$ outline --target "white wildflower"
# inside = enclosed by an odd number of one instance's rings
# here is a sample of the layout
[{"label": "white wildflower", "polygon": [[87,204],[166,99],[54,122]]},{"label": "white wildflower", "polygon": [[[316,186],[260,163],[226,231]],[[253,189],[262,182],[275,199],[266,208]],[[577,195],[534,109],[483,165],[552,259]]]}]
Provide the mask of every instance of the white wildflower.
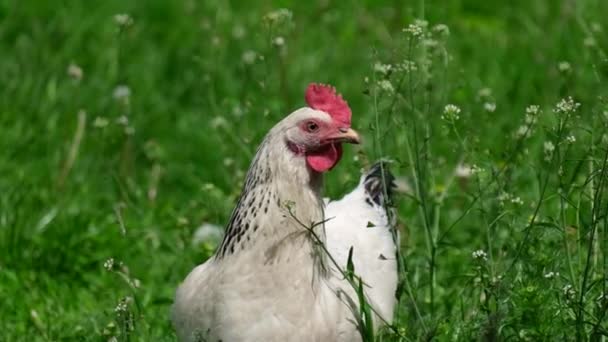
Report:
[{"label": "white wildflower", "polygon": [[484,109],[488,112],[494,112],[496,109],[496,104],[492,102],[488,102],[484,103]]},{"label": "white wildflower", "polygon": [[550,161],[554,150],[555,150],[555,145],[550,141],[546,141],[545,143],[544,141],[543,147],[546,161]]},{"label": "white wildflower", "polygon": [[123,115],[116,119],[116,123],[120,124],[121,125],[127,126],[129,122],[129,120],[127,116]]},{"label": "white wildflower", "polygon": [[433,48],[437,46],[438,44],[437,40],[431,39],[424,39],[422,42],[423,45],[428,48]]},{"label": "white wildflower", "polygon": [[229,167],[235,164],[233,163],[235,162],[233,158],[228,157],[223,160],[223,162],[224,166]]},{"label": "white wildflower", "polygon": [[393,85],[387,80],[381,80],[379,81],[378,82],[378,86],[384,91],[388,93],[393,93],[394,91]]},{"label": "white wildflower", "polygon": [[132,25],[133,24],[133,20],[131,16],[128,14],[123,14],[125,13],[121,14],[118,14],[114,15],[114,19],[115,23],[121,27],[127,27]]},{"label": "white wildflower", "polygon": [[417,69],[416,63],[412,61],[408,60],[404,60],[403,62],[398,64],[396,67],[397,70],[408,73],[409,72],[416,71]]},{"label": "white wildflower", "polygon": [[241,58],[244,64],[249,65],[253,64],[254,63],[257,56],[256,52],[251,50],[248,50],[243,53]]},{"label": "white wildflower", "polygon": [[222,239],[224,234],[224,230],[222,226],[216,224],[210,223],[204,223],[196,229],[192,238],[192,243],[195,247],[204,243],[209,243],[214,246],[220,243]]},{"label": "white wildflower", "polygon": [[566,61],[562,61],[558,63],[558,70],[561,72],[567,72],[571,71],[571,66],[569,62]]},{"label": "white wildflower", "polygon": [[228,122],[227,121],[224,117],[219,116],[215,116],[210,122],[210,126],[214,129],[216,129],[220,127],[224,127],[228,126]]},{"label": "white wildflower", "polygon": [[128,296],[119,300],[119,302],[116,307],[115,310],[116,313],[124,313],[128,311],[128,309],[129,305],[133,302],[133,298],[129,296]]},{"label": "white wildflower", "polygon": [[109,120],[106,118],[101,116],[97,116],[94,120],[93,122],[93,126],[97,128],[102,128],[106,127],[109,123]]},{"label": "white wildflower", "polygon": [[441,35],[448,36],[450,33],[449,27],[447,25],[443,24],[438,24],[434,26],[432,30],[438,34]]},{"label": "white wildflower", "polygon": [[132,126],[129,126],[125,127],[124,131],[126,135],[134,135],[135,131],[135,128]]},{"label": "white wildflower", "polygon": [[474,163],[471,167],[471,170],[472,174],[478,174],[484,172],[484,169],[475,164]]},{"label": "white wildflower", "polygon": [[273,39],[273,45],[278,46],[276,47],[281,47],[285,45],[285,39],[281,36],[277,36],[277,37]]},{"label": "white wildflower", "polygon": [[486,87],[479,89],[477,95],[480,98],[488,98],[492,96],[492,91],[490,88]]},{"label": "white wildflower", "polygon": [[566,137],[566,142],[570,144],[572,144],[576,142],[576,139],[574,135],[570,135]]},{"label": "white wildflower", "polygon": [[596,41],[594,37],[588,36],[583,40],[583,44],[587,47],[593,47],[597,45]]},{"label": "white wildflower", "polygon": [[461,113],[461,109],[455,105],[451,104],[449,104],[444,107],[444,113],[441,118],[447,121],[456,121],[460,118],[459,115],[460,111]]},{"label": "white wildflower", "polygon": [[564,295],[570,297],[574,295],[575,294],[575,290],[571,284],[566,284],[562,289],[562,291]]},{"label": "white wildflower", "polygon": [[549,272],[545,274],[544,273],[544,278],[549,279],[559,277],[560,273],[559,272],[555,272],[551,271]]},{"label": "white wildflower", "polygon": [[540,112],[540,107],[537,105],[529,105],[526,109],[526,114],[535,115],[539,114]]},{"label": "white wildflower", "polygon": [[131,94],[131,92],[130,88],[126,85],[120,85],[116,86],[113,92],[113,96],[115,100],[120,101],[128,101],[129,98]]},{"label": "white wildflower", "polygon": [[282,21],[287,21],[291,20],[292,16],[292,12],[290,10],[283,8],[281,8],[266,14],[263,19],[268,22],[273,23],[279,22]]},{"label": "white wildflower", "polygon": [[570,114],[576,112],[580,106],[580,103],[574,101],[572,97],[569,96],[569,97],[562,99],[556,106],[554,110],[555,113],[562,114]]},{"label": "white wildflower", "polygon": [[463,178],[465,179],[470,177],[473,173],[471,166],[470,166],[466,164],[458,164],[456,168],[454,173],[457,178]]},{"label": "white wildflower", "polygon": [[515,198],[511,198],[511,203],[518,205],[523,205],[523,200],[519,197],[513,197]]},{"label": "white wildflower", "polygon": [[104,262],[103,266],[106,270],[111,271],[113,270],[115,262],[113,258],[109,258]]},{"label": "white wildflower", "polygon": [[388,64],[383,64],[379,62],[376,62],[374,65],[374,71],[381,73],[386,75],[387,74],[391,71],[392,67],[392,65]]},{"label": "white wildflower", "polygon": [[529,126],[525,125],[521,125],[516,131],[515,133],[516,137],[520,138],[527,137],[529,134],[531,130]]},{"label": "white wildflower", "polygon": [[500,206],[504,206],[504,202],[507,202],[511,200],[512,198],[511,194],[503,191],[497,196],[497,200],[499,201]]},{"label": "white wildflower", "polygon": [[479,249],[481,250],[477,250],[472,253],[472,256],[474,259],[486,261],[487,259],[487,253],[483,250]]},{"label": "white wildflower", "polygon": [[525,120],[525,124],[530,125],[530,126],[535,124],[537,119],[537,117],[536,115],[526,114],[525,117],[524,122]]},{"label": "white wildflower", "polygon": [[81,68],[77,65],[73,63],[71,63],[68,67],[67,72],[68,76],[72,78],[72,79],[76,81],[80,81],[81,80],[83,76],[83,72]]},{"label": "white wildflower", "polygon": [[423,27],[415,23],[413,24],[408,25],[408,27],[403,29],[403,33],[404,32],[410,35],[415,38],[422,36],[423,32]]}]

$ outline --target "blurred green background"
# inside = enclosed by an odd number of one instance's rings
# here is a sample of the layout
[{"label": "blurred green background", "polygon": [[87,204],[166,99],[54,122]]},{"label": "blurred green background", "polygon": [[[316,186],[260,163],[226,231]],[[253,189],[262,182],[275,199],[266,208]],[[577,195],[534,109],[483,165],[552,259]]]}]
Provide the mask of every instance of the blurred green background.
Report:
[{"label": "blurred green background", "polygon": [[[73,340],[175,340],[167,315],[175,288],[188,272],[214,252],[214,241],[192,242],[193,233],[203,222],[224,225],[235,202],[252,155],[265,133],[282,117],[304,105],[303,92],[310,81],[333,84],[353,108],[353,124],[367,139],[362,148],[347,148],[340,166],[327,175],[327,194],[336,198],[356,185],[360,169],[381,156],[395,160],[394,172],[414,187],[414,195],[403,195],[399,202],[405,264],[397,325],[402,336],[388,333],[378,340],[584,340],[606,336],[606,306],[600,297],[606,293],[606,222],[594,219],[605,214],[602,156],[606,149],[607,93],[607,0],[482,1],[478,0],[409,1],[318,1],[295,3],[288,1],[32,1],[0,0],[0,341]],[[513,136],[526,120],[525,107],[536,103],[543,111],[530,138],[516,140]],[[568,122],[552,114],[555,104],[569,95],[583,105]],[[453,176],[457,164],[478,165],[486,176]],[[454,123],[442,117],[446,103],[462,109]],[[471,252],[480,249],[491,254],[484,266],[471,260]],[[564,287],[569,284],[586,295],[569,302]],[[548,140],[562,153],[546,161]],[[576,145],[559,150],[569,134],[576,135]],[[502,206],[504,192],[522,199]],[[405,29],[415,24],[425,32],[419,37]],[[526,224],[535,216],[546,224],[540,228]],[[552,281],[544,276],[551,270],[563,274]],[[400,69],[407,61],[416,66],[415,70]],[[122,299],[129,309],[115,310]],[[114,267],[103,267],[112,258]]]}]

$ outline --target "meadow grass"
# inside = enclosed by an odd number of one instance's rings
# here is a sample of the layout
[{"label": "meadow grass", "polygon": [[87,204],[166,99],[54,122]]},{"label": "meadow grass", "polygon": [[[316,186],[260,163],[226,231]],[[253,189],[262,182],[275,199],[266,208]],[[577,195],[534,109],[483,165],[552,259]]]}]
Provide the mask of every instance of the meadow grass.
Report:
[{"label": "meadow grass", "polygon": [[326,176],[326,194],[337,198],[357,183],[361,169],[380,158],[393,159],[392,170],[408,188],[397,200],[401,241],[399,301],[394,327],[372,338],[381,341],[440,340],[604,341],[608,333],[608,85],[608,26],[604,18],[608,5],[605,0],[515,1],[448,0],[440,1],[321,1],[299,4],[283,1],[144,1],[136,2],[32,1],[0,0],[0,341],[88,340],[143,341],[176,340],[167,316],[176,286],[195,265],[204,261],[216,248],[212,240],[193,243],[193,234],[202,223],[224,224],[238,196],[246,169],[261,138],[281,117],[304,105],[303,91],[310,81],[336,85],[353,109],[353,124],[366,138],[362,147],[347,148],[341,164]]}]

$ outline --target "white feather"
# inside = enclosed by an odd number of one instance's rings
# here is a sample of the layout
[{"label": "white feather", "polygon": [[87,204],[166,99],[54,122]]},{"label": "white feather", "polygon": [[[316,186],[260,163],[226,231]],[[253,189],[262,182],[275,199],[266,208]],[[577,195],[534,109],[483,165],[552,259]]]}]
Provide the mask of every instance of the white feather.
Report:
[{"label": "white feather", "polygon": [[353,248],[352,261],[357,275],[361,277],[366,285],[365,290],[370,304],[383,319],[375,323],[375,327],[384,320],[390,323],[393,318],[393,312],[396,301],[395,295],[398,282],[398,275],[396,255],[397,249],[393,232],[394,227],[390,222],[384,207],[373,202],[371,206],[366,200],[368,197],[364,185],[365,174],[359,184],[353,191],[339,200],[329,202],[325,208],[327,248],[341,267],[346,269],[350,247]]}]

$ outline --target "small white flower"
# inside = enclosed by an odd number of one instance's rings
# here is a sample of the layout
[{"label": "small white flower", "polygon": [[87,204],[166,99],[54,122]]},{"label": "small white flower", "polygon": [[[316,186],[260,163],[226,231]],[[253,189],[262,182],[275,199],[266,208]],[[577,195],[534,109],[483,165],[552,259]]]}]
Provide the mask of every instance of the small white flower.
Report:
[{"label": "small white flower", "polygon": [[519,138],[525,137],[525,136],[529,135],[529,134],[531,130],[529,126],[525,125],[521,125],[517,130],[515,133],[515,135]]},{"label": "small white flower", "polygon": [[204,223],[196,229],[192,238],[192,244],[196,246],[204,243],[208,243],[214,245],[214,246],[220,243],[224,235],[224,230],[222,226],[216,224],[210,223]]},{"label": "small white flower", "polygon": [[229,167],[233,165],[234,165],[234,160],[235,159],[227,157],[229,158],[225,158],[223,161],[224,166]]},{"label": "small white flower", "polygon": [[106,127],[109,123],[109,121],[108,119],[104,117],[99,116],[95,118],[93,122],[93,126],[98,128],[102,128]]},{"label": "small white flower", "polygon": [[407,28],[403,29],[404,32],[410,35],[415,38],[422,36],[423,32],[423,27],[419,25],[416,23],[412,24],[409,24]]},{"label": "small white flower", "polygon": [[475,164],[474,163],[471,167],[471,170],[472,174],[478,174],[484,172],[484,169]]},{"label": "small white flower", "polygon": [[478,90],[478,94],[477,94],[479,98],[488,98],[492,96],[492,90],[489,88],[485,87]]},{"label": "small white flower", "polygon": [[570,136],[566,137],[566,142],[570,144],[572,144],[576,142],[576,139],[574,135],[568,135]]},{"label": "small white flower", "polygon": [[484,103],[484,109],[488,112],[494,112],[496,109],[496,104],[492,102],[488,102]]},{"label": "small white flower", "polygon": [[135,128],[132,126],[129,126],[125,127],[124,131],[126,135],[134,135],[135,131]]},{"label": "small white flower", "polygon": [[77,65],[73,63],[71,63],[68,67],[67,72],[68,76],[75,80],[75,81],[79,81],[81,80],[83,76],[83,72],[81,68]]},{"label": "small white flower", "polygon": [[433,39],[424,39],[422,42],[422,43],[425,47],[432,48],[436,47],[438,45],[438,41]]},{"label": "small white flower", "polygon": [[248,50],[243,53],[241,58],[244,64],[250,65],[254,63],[257,56],[256,52],[251,50]]},{"label": "small white flower", "polygon": [[558,70],[561,72],[567,72],[571,71],[571,66],[569,62],[566,61],[562,61],[558,63]]},{"label": "small white flower", "polygon": [[559,277],[559,272],[555,272],[551,271],[549,272],[545,274],[544,273],[544,278],[550,279],[553,278]]},{"label": "small white flower", "polygon": [[114,19],[115,23],[121,27],[127,27],[133,24],[133,20],[130,16],[129,14],[123,14],[118,14],[114,15]]},{"label": "small white flower", "polygon": [[279,36],[273,39],[273,45],[278,46],[276,47],[281,47],[285,45],[285,39],[281,36]]},{"label": "small white flower", "polygon": [[115,310],[116,313],[124,313],[128,311],[128,308],[129,306],[133,301],[132,297],[127,296],[119,300],[119,302],[116,307]]},{"label": "small white flower", "polygon": [[509,201],[512,199],[512,195],[506,192],[502,191],[497,197],[497,199],[499,202],[500,206],[504,206],[504,203]]},{"label": "small white flower", "polygon": [[447,104],[444,108],[444,112],[441,118],[447,121],[456,121],[459,119],[459,115],[458,115],[461,111],[461,109],[455,105],[451,104]]},{"label": "small white flower", "polygon": [[381,89],[389,94],[394,92],[394,89],[390,81],[386,80],[380,80],[379,82],[378,80],[378,85],[380,88]]},{"label": "small white flower", "polygon": [[117,123],[124,126],[128,125],[129,121],[128,117],[124,115],[123,115],[116,119],[116,123]]},{"label": "small white flower", "polygon": [[374,71],[381,73],[386,75],[387,74],[391,71],[392,67],[392,65],[388,64],[383,64],[379,62],[376,62],[374,65]]},{"label": "small white flower", "polygon": [[540,107],[537,105],[529,105],[526,109],[526,114],[536,115],[539,114],[540,110]]},{"label": "small white flower", "polygon": [[264,20],[272,23],[282,21],[286,21],[291,20],[292,16],[292,12],[287,9],[283,8],[267,13],[264,17]]},{"label": "small white flower", "polygon": [[481,250],[477,250],[472,253],[472,256],[474,259],[486,261],[487,259],[487,253],[484,251],[480,249]]},{"label": "small white flower", "polygon": [[556,106],[554,110],[555,113],[562,114],[570,114],[576,112],[580,106],[580,103],[576,102],[570,96],[566,98],[561,100]]},{"label": "small white flower", "polygon": [[131,94],[131,92],[130,88],[126,85],[119,85],[117,86],[116,86],[113,92],[113,96],[115,100],[120,101],[128,100]]},{"label": "small white flower", "polygon": [[594,37],[588,36],[583,40],[583,44],[588,47],[593,47],[597,45],[596,41]]},{"label": "small white flower", "polygon": [[463,178],[465,179],[470,177],[473,173],[471,166],[470,166],[466,164],[458,164],[455,170],[455,176],[458,178]]},{"label": "small white flower", "polygon": [[551,161],[552,156],[555,149],[555,145],[550,141],[546,141],[545,143],[544,141],[543,147],[545,156],[544,160],[548,162]]},{"label": "small white flower", "polygon": [[522,201],[520,197],[515,197],[511,199],[511,203],[518,205],[523,205],[523,199]]},{"label": "small white flower", "polygon": [[450,33],[449,27],[447,25],[443,24],[438,24],[433,27],[433,31],[440,35],[448,36]]},{"label": "small white flower", "polygon": [[417,70],[417,66],[415,62],[408,60],[404,60],[404,61],[396,66],[396,69],[400,71],[408,73],[409,72],[415,71]]},{"label": "small white flower", "polygon": [[228,122],[227,121],[224,117],[218,116],[216,116],[211,120],[210,125],[213,129],[216,129],[220,127],[224,127],[228,126]]},{"label": "small white flower", "polygon": [[109,271],[112,271],[115,263],[113,258],[110,258],[106,260],[103,265],[104,268]]},{"label": "small white flower", "polygon": [[572,285],[570,284],[566,284],[562,289],[563,294],[566,296],[570,297],[574,295],[575,293],[575,291]]}]

